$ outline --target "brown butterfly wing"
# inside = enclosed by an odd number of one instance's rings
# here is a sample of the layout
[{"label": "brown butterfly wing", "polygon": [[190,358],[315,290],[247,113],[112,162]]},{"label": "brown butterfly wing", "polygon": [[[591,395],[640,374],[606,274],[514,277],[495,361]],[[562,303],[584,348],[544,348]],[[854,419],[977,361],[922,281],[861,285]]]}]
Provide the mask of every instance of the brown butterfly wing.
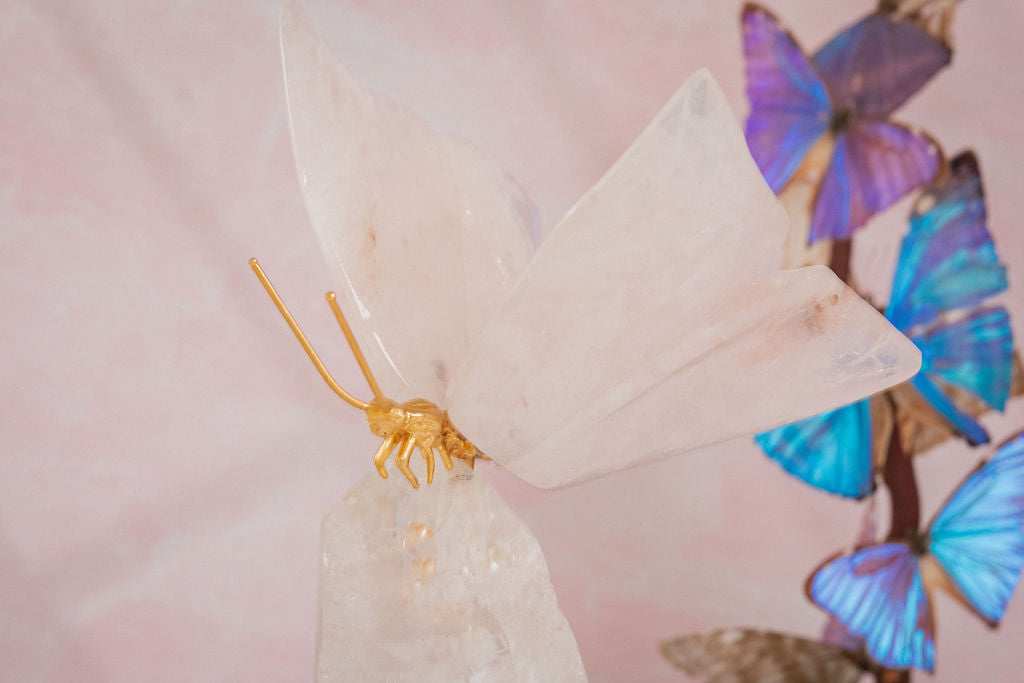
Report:
[{"label": "brown butterfly wing", "polygon": [[662,643],[661,650],[664,657],[677,668],[708,683],[818,683],[825,681],[840,683],[857,683],[863,672],[848,653],[838,647],[817,641],[779,633],[746,629],[725,629],[702,634],[687,635]]},{"label": "brown butterfly wing", "polygon": [[874,396],[870,400],[870,406],[872,441],[872,460],[877,471],[881,471],[884,466],[896,421],[896,411],[893,403],[886,393]]},{"label": "brown butterfly wing", "polygon": [[957,7],[960,0],[884,0],[879,6],[885,11],[891,12],[893,18],[914,23],[937,39],[944,43],[948,47],[952,47],[952,37],[951,30]]},{"label": "brown butterfly wing", "polygon": [[[948,422],[937,413],[923,397],[907,382],[890,391],[896,405],[896,419],[904,453],[921,454],[955,435]],[[984,402],[965,391],[959,388],[939,380],[943,392],[947,394],[959,408],[974,417],[978,417],[991,409]],[[1013,358],[1013,371],[1010,393],[1010,398],[1024,394],[1024,370],[1019,352],[1015,352]]]}]

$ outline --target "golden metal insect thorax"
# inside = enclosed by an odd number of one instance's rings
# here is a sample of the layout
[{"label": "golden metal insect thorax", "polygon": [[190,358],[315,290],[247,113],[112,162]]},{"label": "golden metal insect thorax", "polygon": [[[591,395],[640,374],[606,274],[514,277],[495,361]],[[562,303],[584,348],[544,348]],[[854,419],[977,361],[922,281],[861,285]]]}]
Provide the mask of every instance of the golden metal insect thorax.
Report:
[{"label": "golden metal insect thorax", "polygon": [[446,469],[453,469],[453,458],[465,459],[473,467],[476,458],[487,458],[454,427],[445,411],[427,399],[415,399],[402,403],[384,397],[338,304],[334,292],[328,292],[325,297],[374,395],[370,402],[364,402],[343,389],[330,374],[257,261],[254,257],[249,262],[256,275],[324,380],[343,400],[365,412],[371,432],[384,439],[373,458],[374,465],[382,478],[388,478],[386,461],[397,448],[396,465],[415,489],[420,483],[408,464],[413,451],[418,449],[426,462],[427,484],[432,483],[435,465],[434,450],[439,453]]},{"label": "golden metal insect thorax", "polygon": [[385,462],[397,447],[396,465],[414,487],[418,487],[418,481],[408,465],[413,449],[419,449],[426,463],[428,484],[432,482],[435,463],[434,450],[438,451],[446,468],[450,470],[453,466],[452,456],[464,459],[472,463],[478,455],[477,449],[455,429],[446,413],[433,403],[425,399],[416,399],[400,404],[385,397],[374,397],[365,411],[371,432],[385,439],[372,459],[382,478],[388,478]]}]

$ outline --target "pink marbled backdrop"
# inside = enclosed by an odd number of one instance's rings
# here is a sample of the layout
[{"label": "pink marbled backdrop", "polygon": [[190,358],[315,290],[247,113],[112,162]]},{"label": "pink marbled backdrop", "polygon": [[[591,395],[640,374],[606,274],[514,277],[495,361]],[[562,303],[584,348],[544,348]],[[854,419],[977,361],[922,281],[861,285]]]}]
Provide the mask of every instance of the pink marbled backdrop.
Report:
[{"label": "pink marbled backdrop", "polygon": [[[332,365],[351,386],[360,381],[319,298],[328,281],[301,203],[286,135],[274,2],[50,2],[0,4],[0,284],[6,316],[0,336],[0,679],[15,681],[289,681],[311,678],[319,518],[367,468],[374,443],[358,415],[325,389],[252,278],[245,259],[259,255]],[[311,9],[327,38],[360,78],[416,108],[438,127],[468,136],[506,165],[536,198],[547,228],[609,165],[692,69],[709,65],[741,114],[745,111],[736,3],[657,0],[634,2],[530,1],[494,3],[315,2]],[[541,493],[486,467],[540,540],[592,680],[679,680],[654,652],[658,639],[694,629],[751,624],[815,635],[824,619],[802,596],[802,579],[819,560],[849,541],[857,525],[859,506],[822,496],[787,478],[743,440],[566,490]],[[970,0],[958,18],[956,62],[901,114],[933,131],[951,152],[970,144],[980,153],[989,193],[993,230],[1017,283],[1024,277],[1021,52],[1024,6],[1013,0]],[[1018,646],[1024,636],[1024,607],[1019,596],[995,634],[948,599],[938,604],[940,681],[1020,680]],[[776,0],[772,5],[811,47],[870,7],[870,0]],[[930,514],[980,454],[952,444],[920,461],[925,514]],[[882,273],[891,261],[895,233],[879,223],[855,263],[865,273]],[[1024,424],[1024,400],[984,421],[997,440]],[[1024,339],[1024,291],[1017,285],[1006,298]]]}]

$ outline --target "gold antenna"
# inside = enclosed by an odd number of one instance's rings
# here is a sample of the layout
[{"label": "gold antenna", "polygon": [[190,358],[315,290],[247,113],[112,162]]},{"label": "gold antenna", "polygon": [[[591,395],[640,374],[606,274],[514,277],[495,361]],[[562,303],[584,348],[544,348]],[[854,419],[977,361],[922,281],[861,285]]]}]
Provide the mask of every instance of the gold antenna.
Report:
[{"label": "gold antenna", "polygon": [[[279,311],[324,380],[332,390],[348,403],[364,411],[369,407],[369,403],[362,401],[346,391],[336,382],[302,331],[258,262],[256,258],[250,258],[249,264]],[[375,396],[380,397],[380,390],[367,365],[364,357],[336,303],[334,293],[330,292],[326,297],[339,322],[353,352]]]},{"label": "gold antenna", "polygon": [[325,293],[325,298],[342,330],[344,335],[371,390],[376,398],[383,398],[382,393],[372,372],[338,304],[336,294],[332,291]]}]

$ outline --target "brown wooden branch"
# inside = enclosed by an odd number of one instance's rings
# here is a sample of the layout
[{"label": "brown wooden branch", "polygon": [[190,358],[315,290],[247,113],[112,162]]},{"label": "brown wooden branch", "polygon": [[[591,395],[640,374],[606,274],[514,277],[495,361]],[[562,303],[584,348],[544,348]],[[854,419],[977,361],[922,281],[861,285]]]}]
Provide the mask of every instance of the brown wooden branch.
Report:
[{"label": "brown wooden branch", "polygon": [[838,277],[848,284],[850,284],[850,266],[852,254],[852,238],[834,240],[832,244],[832,252],[829,265]]},{"label": "brown wooden branch", "polygon": [[[912,457],[903,451],[898,425],[895,425],[889,442],[883,474],[883,479],[891,497],[892,516],[888,540],[906,540],[918,531],[920,520],[920,501]],[[852,251],[852,239],[833,240],[829,266],[843,282],[850,284]],[[911,683],[911,671],[880,668],[873,672],[877,683]],[[889,398],[890,403],[895,415],[895,406]]]},{"label": "brown wooden branch", "polygon": [[910,683],[911,678],[911,674],[910,670],[901,670],[881,669],[875,674],[877,683]]},{"label": "brown wooden branch", "polygon": [[[920,524],[920,500],[912,456],[904,452],[897,423],[890,438],[883,475],[883,480],[890,494],[892,512],[890,528],[887,540],[892,541],[908,540],[918,531]],[[882,668],[875,673],[877,683],[911,683],[911,672],[907,670],[895,670]]]},{"label": "brown wooden branch", "polygon": [[907,540],[917,532],[920,524],[920,508],[919,495],[914,468],[913,458],[903,451],[897,426],[890,441],[883,473],[883,479],[889,491],[892,506],[892,517],[888,540]]}]

